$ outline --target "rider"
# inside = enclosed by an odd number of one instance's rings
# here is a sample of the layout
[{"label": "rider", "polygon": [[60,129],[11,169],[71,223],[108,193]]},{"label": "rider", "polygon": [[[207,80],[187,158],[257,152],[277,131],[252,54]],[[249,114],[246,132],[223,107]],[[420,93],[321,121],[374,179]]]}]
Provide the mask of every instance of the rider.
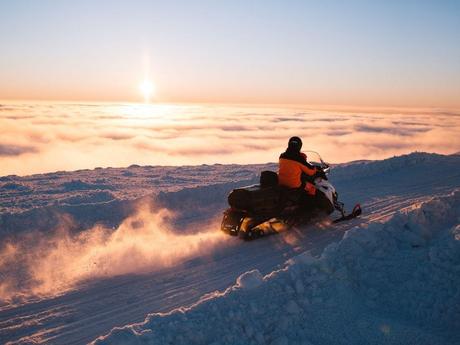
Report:
[{"label": "rider", "polygon": [[317,190],[313,182],[314,178],[317,176],[327,179],[323,171],[308,163],[306,155],[300,151],[303,143],[299,137],[291,137],[288,143],[288,147],[285,152],[280,155],[279,162],[279,170],[278,174],[279,184],[289,188],[302,189],[307,192],[301,194],[300,202],[304,207],[301,209],[308,210],[317,209],[329,214],[334,211],[334,207],[329,201],[323,192]]},{"label": "rider", "polygon": [[303,143],[299,137],[294,136],[289,139],[288,146],[285,152],[280,155],[279,160],[279,170],[278,174],[279,178],[279,184],[289,188],[301,188],[305,190],[307,195],[313,197],[316,195],[316,189],[314,185],[306,180],[309,176],[314,176],[317,172],[316,168],[308,163],[306,159],[306,155],[300,151]]}]

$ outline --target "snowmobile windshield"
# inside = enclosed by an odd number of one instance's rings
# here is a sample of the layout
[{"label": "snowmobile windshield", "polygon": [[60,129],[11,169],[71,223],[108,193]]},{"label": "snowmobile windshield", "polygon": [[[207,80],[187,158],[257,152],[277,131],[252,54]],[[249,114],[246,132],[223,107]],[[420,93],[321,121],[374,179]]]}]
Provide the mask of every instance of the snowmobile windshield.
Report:
[{"label": "snowmobile windshield", "polygon": [[317,166],[323,169],[328,169],[329,167],[329,165],[322,160],[321,156],[317,152],[313,151],[305,151],[305,153],[307,156],[307,162],[311,164],[312,165]]},{"label": "snowmobile windshield", "polygon": [[305,153],[307,156],[307,162],[313,165],[318,165],[318,166],[322,165],[322,161],[321,157],[317,152],[313,151],[305,151]]}]

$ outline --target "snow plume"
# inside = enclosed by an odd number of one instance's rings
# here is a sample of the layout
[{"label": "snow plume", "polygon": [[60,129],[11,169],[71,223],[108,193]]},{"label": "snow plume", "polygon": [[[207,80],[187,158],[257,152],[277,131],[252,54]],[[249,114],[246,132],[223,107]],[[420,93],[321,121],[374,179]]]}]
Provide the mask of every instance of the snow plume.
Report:
[{"label": "snow plume", "polygon": [[178,264],[191,257],[211,253],[216,246],[224,243],[222,234],[216,230],[216,224],[196,227],[199,229],[182,235],[174,232],[170,225],[175,215],[167,209],[153,211],[149,205],[141,205],[133,215],[125,219],[115,230],[97,226],[77,234],[70,234],[68,220],[64,219],[62,225],[50,236],[30,232],[19,239],[6,241],[0,249],[0,300],[14,300],[36,296],[51,296],[59,294],[90,278],[107,277],[130,273],[139,273],[156,270]]}]

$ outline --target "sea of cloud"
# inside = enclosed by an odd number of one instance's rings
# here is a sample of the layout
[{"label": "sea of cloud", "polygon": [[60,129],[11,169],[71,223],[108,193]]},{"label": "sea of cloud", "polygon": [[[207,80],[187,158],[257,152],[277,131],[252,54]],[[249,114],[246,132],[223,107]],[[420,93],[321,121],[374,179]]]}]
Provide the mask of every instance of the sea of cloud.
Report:
[{"label": "sea of cloud", "polygon": [[460,151],[460,111],[436,109],[412,109],[385,111],[328,111],[297,107],[278,107],[206,105],[114,104],[26,103],[10,102],[0,104],[0,176],[11,174],[25,175],[34,173],[110,166],[115,167],[133,164],[152,165],[185,165],[223,163],[260,163],[277,161],[278,154],[284,150],[289,137],[295,135],[302,137],[305,149],[319,151],[327,161],[336,163],[362,159],[379,159],[414,151],[424,151],[448,154]]}]

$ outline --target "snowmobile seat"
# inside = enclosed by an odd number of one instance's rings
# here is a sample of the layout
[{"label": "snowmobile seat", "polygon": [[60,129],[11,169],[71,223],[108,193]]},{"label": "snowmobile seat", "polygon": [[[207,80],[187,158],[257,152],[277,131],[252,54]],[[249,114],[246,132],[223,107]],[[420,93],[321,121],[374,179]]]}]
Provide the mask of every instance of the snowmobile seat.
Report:
[{"label": "snowmobile seat", "polygon": [[272,187],[274,187],[278,185],[278,175],[276,172],[270,171],[266,170],[268,171],[262,171],[260,177],[260,184],[261,188]]},{"label": "snowmobile seat", "polygon": [[253,185],[251,186],[239,188],[232,190],[228,197],[228,202],[231,207],[237,210],[242,210],[247,212],[260,214],[263,213],[272,212],[280,207],[280,192],[278,186],[268,187],[263,188],[259,185]]}]

